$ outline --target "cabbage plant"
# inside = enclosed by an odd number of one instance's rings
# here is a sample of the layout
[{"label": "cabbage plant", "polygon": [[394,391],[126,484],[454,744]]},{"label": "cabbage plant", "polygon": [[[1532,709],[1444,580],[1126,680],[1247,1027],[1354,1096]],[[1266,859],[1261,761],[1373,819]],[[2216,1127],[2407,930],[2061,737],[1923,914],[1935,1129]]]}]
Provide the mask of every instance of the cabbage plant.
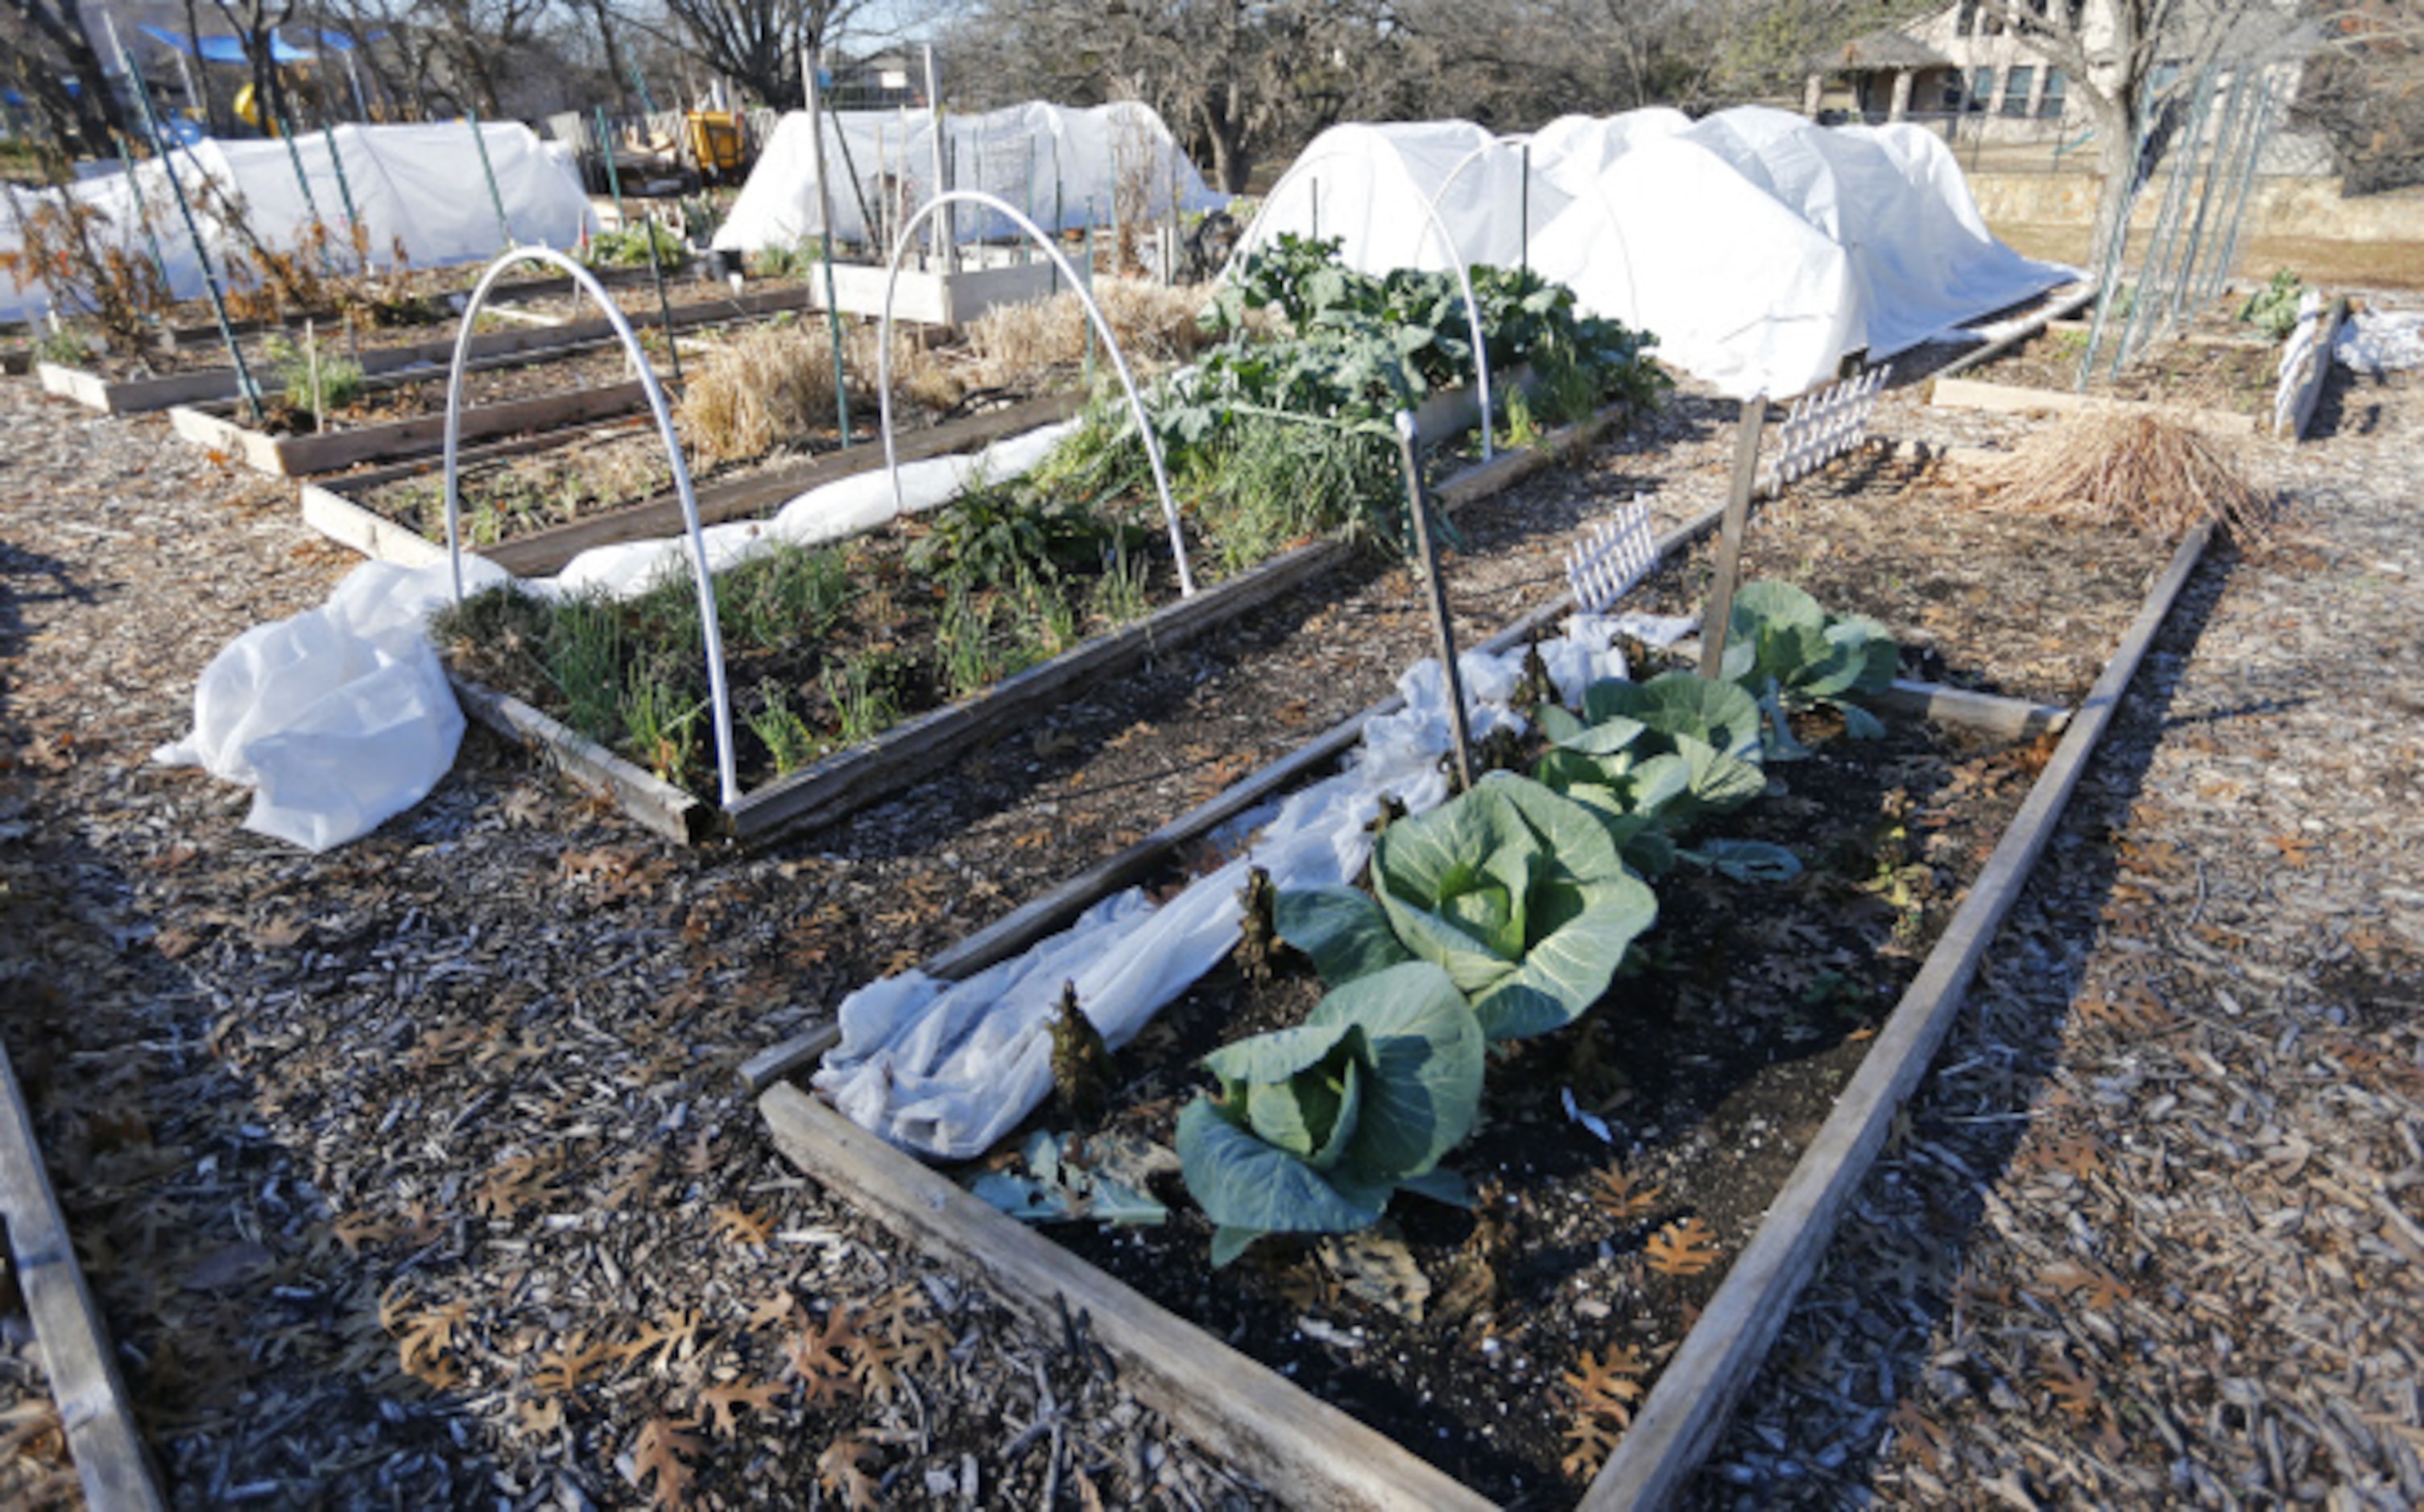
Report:
[{"label": "cabbage plant", "polygon": [[1762,580],[1742,584],[1732,601],[1722,674],[1749,691],[1768,718],[1767,755],[1779,760],[1807,754],[1790,733],[1789,710],[1825,705],[1836,709],[1855,738],[1879,738],[1884,724],[1848,695],[1882,692],[1894,681],[1899,650],[1883,625],[1861,615],[1830,615],[1808,592],[1781,581]]},{"label": "cabbage plant", "polygon": [[1556,705],[1543,705],[1535,715],[1551,744],[1535,770],[1541,783],[1598,813],[1629,861],[1656,875],[1674,860],[1672,838],[1705,816],[1738,808],[1764,791],[1759,707],[1750,693],[1734,684],[1677,670],[1642,683],[1611,677],[1585,689],[1580,716]]},{"label": "cabbage plant", "polygon": [[1176,1142],[1186,1186],[1216,1226],[1212,1264],[1223,1265],[1266,1233],[1350,1233],[1376,1222],[1395,1191],[1403,1187],[1451,1197],[1461,1186],[1438,1170],[1438,1161],[1469,1135],[1476,1116],[1482,1087],[1486,1041],[1455,984],[1439,966],[1420,962],[1400,963],[1332,989],[1300,1027],[1257,1036],[1216,1050],[1203,1061],[1220,1084],[1217,1096],[1200,1097],[1180,1114]]},{"label": "cabbage plant", "polygon": [[1546,1034],[1578,1018],[1605,992],[1630,944],[1656,919],[1656,897],[1624,864],[1610,831],[1590,809],[1528,778],[1497,772],[1445,806],[1391,824],[1374,845],[1371,894],[1341,886],[1284,893],[1275,910],[1281,934],[1312,958],[1326,981],[1343,984],[1408,960],[1429,961],[1446,971],[1491,1041]]}]

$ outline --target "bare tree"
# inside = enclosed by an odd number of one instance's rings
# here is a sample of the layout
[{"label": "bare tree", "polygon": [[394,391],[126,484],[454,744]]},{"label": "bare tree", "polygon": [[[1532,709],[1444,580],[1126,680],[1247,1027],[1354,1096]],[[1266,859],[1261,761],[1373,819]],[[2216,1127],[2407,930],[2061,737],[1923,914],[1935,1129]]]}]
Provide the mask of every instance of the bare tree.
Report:
[{"label": "bare tree", "polygon": [[670,25],[627,12],[627,24],[687,49],[713,71],[736,80],[743,88],[779,109],[804,104],[805,93],[799,71],[804,51],[818,51],[837,38],[869,0],[662,0],[663,14]]},{"label": "bare tree", "polygon": [[2322,133],[2332,145],[2347,194],[2371,193],[2424,182],[2424,0],[2357,0],[2356,4],[2322,6],[2314,16],[2323,43],[2302,78],[2297,105],[2298,122]]},{"label": "bare tree", "polygon": [[[47,134],[75,155],[103,156],[113,154],[112,134],[128,128],[107,78],[106,70],[88,39],[79,0],[0,0],[0,72],[24,97]],[[72,77],[79,87],[72,91],[63,80]]]},{"label": "bare tree", "polygon": [[2295,14],[2270,0],[1985,0],[1985,7],[2017,40],[2071,80],[2095,126],[2097,167],[2102,180],[2088,265],[2100,268],[2123,224],[2141,176],[2152,165],[2141,162],[2140,142],[2150,104],[2149,83],[2159,64],[2179,64],[2185,77],[2220,63],[2253,68],[2286,56],[2297,31]]}]

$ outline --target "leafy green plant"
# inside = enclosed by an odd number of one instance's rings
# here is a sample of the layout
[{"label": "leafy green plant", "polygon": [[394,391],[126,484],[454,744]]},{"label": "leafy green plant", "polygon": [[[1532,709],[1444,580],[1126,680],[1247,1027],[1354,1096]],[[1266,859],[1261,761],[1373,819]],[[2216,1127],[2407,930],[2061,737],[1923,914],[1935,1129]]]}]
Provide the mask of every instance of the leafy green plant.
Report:
[{"label": "leafy green plant", "polygon": [[750,263],[757,276],[765,279],[805,278],[821,265],[822,256],[821,240],[812,237],[804,237],[790,244],[768,247],[751,254]]},{"label": "leafy green plant", "polygon": [[1468,999],[1484,1032],[1493,1041],[1537,1036],[1574,1021],[1604,993],[1630,944],[1656,919],[1656,897],[1625,867],[1608,829],[1590,809],[1529,778],[1496,772],[1444,806],[1391,824],[1374,845],[1371,895],[1345,886],[1283,893],[1275,910],[1282,936],[1311,957],[1326,980],[1338,984],[1412,958],[1443,967]]},{"label": "leafy green plant", "polygon": [[1774,579],[1743,583],[1732,600],[1723,673],[1753,694],[1766,717],[1765,749],[1769,758],[1787,759],[1807,754],[1790,731],[1789,711],[1823,705],[1836,709],[1855,738],[1878,738],[1885,732],[1881,723],[1849,695],[1882,692],[1893,682],[1899,650],[1883,626],[1861,615],[1833,615],[1799,587]]},{"label": "leafy green plant", "polygon": [[847,659],[840,667],[827,666],[822,673],[822,690],[837,717],[836,743],[848,747],[872,739],[898,720],[898,708],[891,683],[899,669],[890,657],[872,652]]},{"label": "leafy green plant", "polygon": [[1178,1120],[1177,1145],[1188,1189],[1217,1226],[1211,1261],[1223,1265],[1267,1233],[1348,1233],[1375,1223],[1396,1189],[1406,1188],[1454,1200],[1461,1185],[1442,1176],[1437,1163],[1469,1135],[1479,1107],[1486,1047],[1477,1023],[1449,975],[1434,963],[1402,963],[1333,988],[1300,1027],[1253,1037],[1217,1050],[1203,1062],[1220,1082],[1219,1093],[1191,1103]]},{"label": "leafy green plant", "polygon": [[33,352],[40,360],[65,367],[84,367],[93,362],[98,355],[93,342],[74,328],[63,327],[45,331],[33,342]]},{"label": "leafy green plant", "polygon": [[1586,688],[1580,716],[1552,704],[1538,709],[1537,718],[1551,745],[1535,769],[1539,781],[1596,812],[1628,859],[1654,876],[1673,863],[1672,836],[1707,815],[1737,808],[1763,791],[1758,706],[1740,687],[1677,670],[1640,684],[1615,677]]},{"label": "leafy green plant", "polygon": [[994,644],[994,599],[974,597],[965,584],[949,584],[936,629],[936,650],[945,684],[953,697],[965,697],[991,684],[1001,676],[1001,661]]},{"label": "leafy green plant", "polygon": [[688,700],[672,684],[637,663],[630,668],[617,711],[630,738],[659,779],[680,786],[687,781],[698,751],[698,723],[707,707],[704,702]]},{"label": "leafy green plant", "polygon": [[2241,322],[2255,325],[2275,342],[2285,341],[2296,326],[2304,287],[2296,271],[2285,267],[2275,271],[2264,287],[2254,292],[2241,306],[2237,317]]},{"label": "leafy green plant", "polygon": [[1093,562],[1106,539],[1106,530],[1082,504],[1049,501],[1013,483],[972,485],[932,514],[925,534],[912,545],[906,558],[911,568],[965,587],[1016,588],[1024,578],[1049,579],[1066,565]]},{"label": "leafy green plant", "polygon": [[648,265],[652,241],[659,264],[680,264],[689,256],[680,236],[668,228],[652,220],[645,220],[602,232],[592,239],[587,256],[590,265],[604,267],[632,267]]},{"label": "leafy green plant", "polygon": [[820,752],[816,734],[799,712],[790,707],[785,692],[779,685],[770,682],[761,685],[759,706],[747,716],[747,725],[767,750],[779,776],[810,765]]},{"label": "leafy green plant", "polygon": [[288,407],[318,416],[346,407],[360,397],[366,378],[360,363],[344,354],[320,350],[315,340],[301,349],[284,335],[273,333],[264,340],[263,348]]}]

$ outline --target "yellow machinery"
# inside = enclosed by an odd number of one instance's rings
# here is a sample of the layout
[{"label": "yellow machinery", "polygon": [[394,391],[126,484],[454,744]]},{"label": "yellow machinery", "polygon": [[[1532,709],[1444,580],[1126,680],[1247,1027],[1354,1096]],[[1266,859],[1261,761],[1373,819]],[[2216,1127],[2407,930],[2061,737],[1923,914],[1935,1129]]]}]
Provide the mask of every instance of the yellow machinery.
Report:
[{"label": "yellow machinery", "polygon": [[746,167],[744,119],[739,111],[690,111],[685,118],[689,150],[703,179],[722,181],[739,177]]}]

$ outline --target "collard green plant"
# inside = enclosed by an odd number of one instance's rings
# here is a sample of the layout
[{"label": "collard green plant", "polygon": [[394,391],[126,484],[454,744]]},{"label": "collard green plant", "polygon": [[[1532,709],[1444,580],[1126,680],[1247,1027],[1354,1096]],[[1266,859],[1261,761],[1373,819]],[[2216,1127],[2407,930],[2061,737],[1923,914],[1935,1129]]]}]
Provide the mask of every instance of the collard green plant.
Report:
[{"label": "collard green plant", "polygon": [[1609,830],[1590,809],[1528,778],[1498,772],[1446,805],[1390,825],[1375,844],[1371,894],[1339,886],[1282,894],[1276,913],[1282,935],[1312,958],[1328,982],[1352,981],[1409,959],[1429,961],[1446,971],[1492,1041],[1544,1034],[1575,1020],[1603,995],[1629,946],[1656,917],[1656,897],[1624,864]]},{"label": "collard green plant", "polygon": [[1884,725],[1850,695],[1879,692],[1892,684],[1899,652],[1886,629],[1862,615],[1832,615],[1803,589],[1779,581],[1762,580],[1743,584],[1734,595],[1723,670],[1726,677],[1748,690],[1766,716],[1766,755],[1778,760],[1807,755],[1790,732],[1789,711],[1823,705],[1833,708],[1843,718],[1847,732],[1857,738],[1881,738]]},{"label": "collard green plant", "polygon": [[2237,312],[2239,321],[2256,326],[2276,342],[2285,341],[2296,326],[2304,287],[2300,277],[2293,269],[2282,268],[2275,271],[2266,285],[2251,294]]},{"label": "collard green plant", "polygon": [[1218,1096],[1199,1098],[1178,1119],[1177,1142],[1186,1186],[1218,1228],[1211,1257],[1223,1265],[1266,1233],[1349,1233],[1373,1224],[1399,1187],[1450,1197],[1459,1186],[1437,1170],[1440,1160],[1469,1135],[1479,1106],[1486,1046],[1480,1028],[1453,980],[1438,965],[1418,962],[1400,963],[1334,988],[1300,1026],[1225,1045],[1203,1062],[1220,1082]]}]

